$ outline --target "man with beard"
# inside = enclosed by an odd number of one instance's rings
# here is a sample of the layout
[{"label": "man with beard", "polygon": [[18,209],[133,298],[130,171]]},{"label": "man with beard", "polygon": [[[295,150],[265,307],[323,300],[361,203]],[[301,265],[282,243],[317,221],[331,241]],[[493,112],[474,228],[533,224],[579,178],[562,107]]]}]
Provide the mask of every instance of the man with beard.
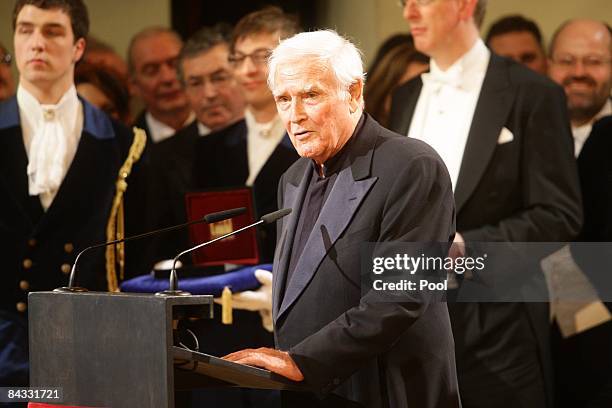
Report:
[{"label": "man with beard", "polygon": [[604,116],[612,114],[612,103],[610,99],[610,94],[612,87],[612,72],[611,68],[612,48],[612,30],[610,26],[600,21],[584,19],[575,19],[562,24],[554,34],[549,49],[549,75],[551,79],[563,86],[566,94],[575,146],[575,155],[578,156],[591,131],[594,122]]},{"label": "man with beard", "polygon": [[[592,20],[570,20],[562,25],[554,35],[551,43],[549,73],[551,78],[564,87],[570,116],[583,198],[584,226],[578,240],[587,242],[607,241],[609,236],[609,200],[611,195],[607,189],[610,171],[608,143],[612,109],[612,104],[610,100],[612,39],[610,27],[601,22]],[[582,303],[556,302],[552,304],[555,319],[552,328],[552,350],[555,367],[555,394],[556,406],[560,408],[582,406],[609,406],[612,380],[610,376],[612,351],[612,323],[601,302],[592,302],[589,310]],[[563,281],[565,267],[576,276],[584,272],[596,290],[600,288],[599,275],[604,259],[598,256],[594,257],[579,246],[572,246],[571,255],[575,262],[567,262],[562,255],[558,257],[557,264],[566,266],[553,269],[554,278]],[[567,322],[576,321],[579,312],[584,317],[587,309],[591,324],[587,329],[573,331],[567,329]],[[571,281],[574,291],[576,286],[575,279]],[[599,121],[604,115],[609,117]]]}]

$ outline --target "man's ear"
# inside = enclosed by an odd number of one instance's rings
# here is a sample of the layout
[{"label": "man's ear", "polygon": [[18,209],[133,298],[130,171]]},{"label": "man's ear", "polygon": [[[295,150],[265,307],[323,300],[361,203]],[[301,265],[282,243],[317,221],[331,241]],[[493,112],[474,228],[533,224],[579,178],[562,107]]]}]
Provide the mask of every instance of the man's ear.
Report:
[{"label": "man's ear", "polygon": [[84,38],[80,38],[74,43],[74,48],[73,61],[75,64],[82,58],[86,48],[86,41]]},{"label": "man's ear", "polygon": [[349,96],[350,94],[349,104],[351,113],[355,113],[360,106],[361,106],[361,102],[363,90],[363,81],[364,80],[360,79],[355,82],[349,87]]},{"label": "man's ear", "polygon": [[461,20],[468,21],[469,19],[474,17],[474,14],[475,10],[478,0],[460,0],[461,4],[460,5],[460,16]]}]

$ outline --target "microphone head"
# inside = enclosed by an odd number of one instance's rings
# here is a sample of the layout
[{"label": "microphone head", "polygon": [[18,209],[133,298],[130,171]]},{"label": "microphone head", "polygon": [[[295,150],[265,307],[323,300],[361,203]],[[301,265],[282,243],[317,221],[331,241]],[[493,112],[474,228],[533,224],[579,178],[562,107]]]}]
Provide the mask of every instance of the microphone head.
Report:
[{"label": "microphone head", "polygon": [[292,212],[292,208],[284,208],[286,209],[281,209],[271,213],[269,213],[265,215],[260,218],[265,224],[269,224],[274,222],[283,217],[284,217]]},{"label": "microphone head", "polygon": [[226,210],[205,215],[204,220],[208,223],[213,223],[221,221],[235,217],[244,214],[248,210],[244,207],[237,208]]}]

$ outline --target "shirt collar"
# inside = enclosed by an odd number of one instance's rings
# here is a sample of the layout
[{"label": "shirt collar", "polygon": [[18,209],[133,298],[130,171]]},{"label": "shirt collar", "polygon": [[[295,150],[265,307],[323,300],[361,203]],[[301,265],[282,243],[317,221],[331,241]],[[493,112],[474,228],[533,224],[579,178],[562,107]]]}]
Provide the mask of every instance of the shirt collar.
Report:
[{"label": "shirt collar", "polygon": [[[271,121],[264,123],[260,123],[256,121],[254,116],[250,110],[246,108],[245,113],[245,118],[248,130],[255,132],[259,137],[268,138],[276,134],[282,129],[284,129],[282,122],[279,115],[275,115],[275,116]],[[284,134],[284,130],[280,133]]]},{"label": "shirt collar", "polygon": [[40,126],[44,120],[59,120],[76,117],[76,113],[79,107],[80,102],[78,98],[75,86],[73,84],[60,99],[57,104],[42,104],[28,91],[19,84],[17,91],[17,99],[20,109],[20,114],[24,116],[34,127]]},{"label": "shirt collar", "polygon": [[442,70],[433,58],[430,62],[430,72],[421,75],[423,82],[431,80],[450,84],[462,89],[469,90],[473,89],[479,83],[478,79],[479,75],[485,75],[490,57],[490,52],[482,40],[478,38],[470,49],[446,70]]},{"label": "shirt collar", "polygon": [[211,129],[206,126],[200,122],[198,120],[197,125],[198,135],[201,136],[205,136],[211,133]]},{"label": "shirt collar", "polygon": [[[170,137],[174,135],[177,132],[173,128],[158,120],[148,111],[147,111],[145,115],[145,119],[148,126],[151,134],[150,136],[154,143],[157,143]],[[184,122],[182,127],[189,125],[195,118],[195,114],[191,111],[186,121]]]}]

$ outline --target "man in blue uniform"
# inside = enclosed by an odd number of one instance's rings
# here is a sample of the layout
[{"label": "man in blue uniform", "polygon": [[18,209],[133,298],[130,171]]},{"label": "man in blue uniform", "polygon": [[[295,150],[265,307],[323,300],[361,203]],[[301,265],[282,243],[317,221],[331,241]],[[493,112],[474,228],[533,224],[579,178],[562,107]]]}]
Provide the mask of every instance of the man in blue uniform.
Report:
[{"label": "man in blue uniform", "polygon": [[[0,244],[3,266],[0,276],[0,386],[26,385],[28,381],[27,297],[29,291],[51,290],[65,285],[77,250],[106,240],[106,227],[115,193],[115,180],[125,157],[126,146],[130,139],[107,116],[78,97],[74,85],[74,66],[83,55],[89,24],[87,9],[81,0],[17,0],[13,16],[15,58],[19,74],[19,84],[16,96],[0,104],[0,193],[3,198],[0,203]],[[104,250],[84,258],[79,267],[78,284],[93,289],[104,289]]]}]

